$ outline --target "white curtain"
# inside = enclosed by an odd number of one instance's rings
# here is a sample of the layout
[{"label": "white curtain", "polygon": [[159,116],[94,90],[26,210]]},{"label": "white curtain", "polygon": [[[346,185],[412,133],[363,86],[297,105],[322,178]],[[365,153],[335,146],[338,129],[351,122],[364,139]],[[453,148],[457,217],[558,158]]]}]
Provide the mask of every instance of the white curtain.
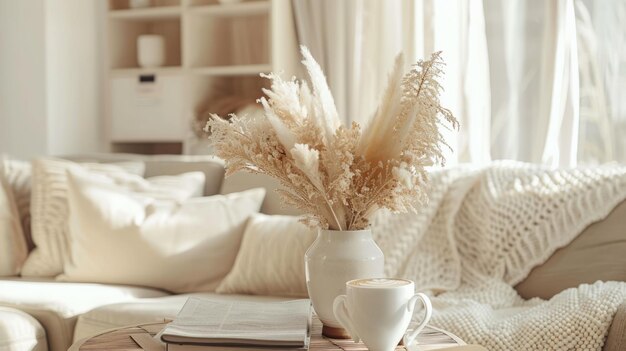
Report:
[{"label": "white curtain", "polygon": [[623,25],[626,21],[626,1],[622,0],[582,0],[575,3],[576,7],[581,90],[580,111],[579,155],[581,161],[598,163],[616,160],[622,162],[626,162],[626,30]]},{"label": "white curtain", "polygon": [[402,10],[399,2],[348,0],[343,1],[331,0],[300,1],[294,0],[293,4],[299,41],[308,47],[318,62],[323,68],[334,96],[338,111],[346,123],[366,121],[376,105],[376,100],[386,80],[385,70],[392,66],[394,55],[403,50],[401,21],[395,21],[394,17]]},{"label": "white curtain", "polygon": [[626,2],[622,0],[595,1],[591,0],[387,0],[293,0],[299,41],[309,47],[326,72],[341,115],[347,123],[354,121],[365,123],[377,104],[394,56],[402,50],[412,62],[441,49],[447,63],[442,100],[461,122],[461,132],[448,131],[445,136],[454,151],[448,155],[449,162],[487,162],[493,159],[513,159],[556,166],[575,166],[577,162],[594,163],[616,160],[626,162],[626,143],[623,137],[626,124],[626,33],[621,26],[626,17]]}]

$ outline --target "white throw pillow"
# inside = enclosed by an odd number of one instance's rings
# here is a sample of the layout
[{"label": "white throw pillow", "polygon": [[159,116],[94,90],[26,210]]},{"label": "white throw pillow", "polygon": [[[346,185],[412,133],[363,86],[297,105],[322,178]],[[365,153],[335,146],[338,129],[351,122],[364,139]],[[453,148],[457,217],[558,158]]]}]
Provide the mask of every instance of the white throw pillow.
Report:
[{"label": "white throw pillow", "polygon": [[240,249],[233,268],[217,289],[217,293],[234,293],[281,296],[307,296],[304,266],[304,254],[315,239],[317,231],[309,228],[299,222],[299,217],[289,216],[256,214],[248,221]]},{"label": "white throw pillow", "polygon": [[28,251],[25,238],[21,227],[19,214],[17,208],[12,192],[4,176],[4,173],[0,167],[0,276],[13,276],[18,275],[21,267],[28,254]]},{"label": "white throw pillow", "polygon": [[68,210],[67,195],[68,189],[67,172],[71,170],[78,171],[83,170],[88,171],[91,177],[103,179],[122,185],[127,188],[148,191],[165,198],[185,199],[201,193],[204,186],[204,175],[199,172],[179,176],[161,177],[155,177],[154,181],[146,180],[141,177],[144,167],[143,162],[123,162],[111,164],[102,164],[92,163],[79,164],[64,160],[47,158],[33,161],[32,178],[31,213],[31,227],[33,240],[36,247],[28,257],[22,269],[22,276],[39,277],[55,276],[62,273],[64,264],[68,257]]},{"label": "white throw pillow", "polygon": [[65,273],[59,279],[69,281],[141,285],[163,289],[176,293],[214,290],[231,268],[238,251],[246,220],[260,209],[265,193],[265,189],[255,189],[239,193],[187,199],[183,201],[157,199],[140,192],[131,192],[118,185],[104,182],[74,171],[69,174],[70,233],[71,258],[65,266]]}]

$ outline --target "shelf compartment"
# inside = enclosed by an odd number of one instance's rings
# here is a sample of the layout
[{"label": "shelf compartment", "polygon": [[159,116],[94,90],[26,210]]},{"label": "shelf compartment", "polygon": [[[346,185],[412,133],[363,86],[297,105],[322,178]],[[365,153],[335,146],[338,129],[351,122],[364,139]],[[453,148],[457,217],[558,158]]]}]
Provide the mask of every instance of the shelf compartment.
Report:
[{"label": "shelf compartment", "polygon": [[[158,8],[165,7],[180,7],[182,1],[178,0],[151,0],[151,4],[149,7],[139,8],[135,8],[131,10]],[[128,9],[131,9],[129,5],[130,0],[109,0],[109,10],[112,11]]]},{"label": "shelf compartment", "polygon": [[[268,0],[230,0],[231,3],[222,4],[219,0],[185,0],[185,4],[190,7],[197,7],[209,5],[222,5],[226,6],[236,4],[254,2],[268,2]],[[168,0],[171,1],[173,0]]]},{"label": "shelf compartment", "polygon": [[195,45],[186,44],[185,67],[200,68],[220,66],[264,65],[270,62],[269,47],[269,18],[268,14],[243,17],[220,17],[192,16],[185,23],[185,32],[189,34],[189,42]]},{"label": "shelf compartment", "polygon": [[218,66],[198,68],[193,68],[191,71],[192,73],[200,75],[215,76],[254,76],[260,73],[270,73],[272,68],[270,64],[253,64],[251,65],[223,66]]},{"label": "shelf compartment", "polygon": [[126,9],[116,10],[109,12],[109,18],[115,20],[139,20],[143,21],[148,20],[159,20],[180,18],[182,10],[180,6],[169,6],[167,7],[152,7],[136,9]]},{"label": "shelf compartment", "polygon": [[248,104],[256,104],[257,99],[264,96],[262,88],[269,88],[270,83],[269,80],[258,76],[194,76],[189,78],[190,88],[188,96],[192,105],[192,112],[196,119],[206,115],[208,113],[215,113],[221,116],[225,116]]},{"label": "shelf compartment", "polygon": [[182,68],[179,66],[169,66],[171,67],[163,66],[165,67],[149,68],[120,68],[111,70],[111,75],[114,77],[133,76],[149,74],[167,75],[176,74],[182,74]]},{"label": "shelf compartment", "polygon": [[109,30],[110,68],[114,69],[129,68],[140,68],[137,57],[137,38],[143,34],[155,34],[163,36],[165,40],[165,67],[175,67],[182,66],[181,43],[181,23],[180,19],[170,19],[166,20],[144,21],[120,21],[116,20],[110,21]]},{"label": "shelf compartment", "polygon": [[175,154],[182,154],[183,150],[183,141],[177,142],[178,141],[170,142],[148,141],[146,142],[113,142],[111,151],[117,153],[128,153],[150,155]]},{"label": "shelf compartment", "polygon": [[190,11],[195,14],[199,14],[215,16],[250,16],[270,13],[269,12],[271,6],[269,1],[251,1],[249,2],[245,2],[229,4],[221,4],[198,6],[191,7]]},{"label": "shelf compartment", "polygon": [[144,141],[178,141],[183,140],[188,130],[188,122],[192,115],[187,102],[185,75],[169,75],[147,74],[134,76],[112,77],[110,81],[111,93],[111,140],[115,142]]}]

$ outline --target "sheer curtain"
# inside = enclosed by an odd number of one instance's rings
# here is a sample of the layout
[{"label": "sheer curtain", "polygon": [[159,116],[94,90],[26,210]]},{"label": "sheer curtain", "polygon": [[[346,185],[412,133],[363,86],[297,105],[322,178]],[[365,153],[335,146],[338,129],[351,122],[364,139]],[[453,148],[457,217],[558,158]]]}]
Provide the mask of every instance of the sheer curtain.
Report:
[{"label": "sheer curtain", "polygon": [[599,163],[616,160],[626,163],[626,31],[623,26],[626,21],[626,0],[608,0],[602,1],[585,0],[576,2],[576,9],[579,46],[580,83],[581,83],[579,150],[579,161]]},{"label": "sheer curtain", "polygon": [[448,141],[455,151],[448,156],[449,162],[487,162],[493,159],[512,159],[555,166],[573,166],[579,163],[596,163],[614,160],[626,162],[626,143],[623,139],[626,115],[626,33],[621,26],[626,17],[626,3],[622,0],[506,0],[385,0],[295,0],[293,4],[299,40],[309,47],[326,72],[341,115],[347,122],[356,121],[363,124],[375,108],[393,58],[399,51],[404,51],[411,62],[442,49],[447,64],[443,100],[461,122],[461,132],[447,132]]},{"label": "sheer curtain", "polygon": [[299,41],[308,47],[324,71],[334,96],[338,111],[346,123],[366,121],[376,106],[376,101],[386,81],[386,70],[391,67],[396,54],[403,50],[402,23],[394,18],[401,13],[402,7],[400,2],[349,0],[342,1],[330,0],[301,1],[295,0],[293,4]]}]

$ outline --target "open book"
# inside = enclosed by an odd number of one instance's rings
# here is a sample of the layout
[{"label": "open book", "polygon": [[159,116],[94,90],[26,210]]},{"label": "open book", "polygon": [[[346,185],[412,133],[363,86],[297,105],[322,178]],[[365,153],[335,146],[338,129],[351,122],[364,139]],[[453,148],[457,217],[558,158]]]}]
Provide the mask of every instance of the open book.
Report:
[{"label": "open book", "polygon": [[282,302],[251,302],[232,300],[204,299],[191,297],[187,301],[174,321],[165,327],[161,335],[162,341],[173,344],[216,346],[251,347],[266,347],[292,349],[308,348],[310,333],[311,306],[309,300],[298,300]]}]

